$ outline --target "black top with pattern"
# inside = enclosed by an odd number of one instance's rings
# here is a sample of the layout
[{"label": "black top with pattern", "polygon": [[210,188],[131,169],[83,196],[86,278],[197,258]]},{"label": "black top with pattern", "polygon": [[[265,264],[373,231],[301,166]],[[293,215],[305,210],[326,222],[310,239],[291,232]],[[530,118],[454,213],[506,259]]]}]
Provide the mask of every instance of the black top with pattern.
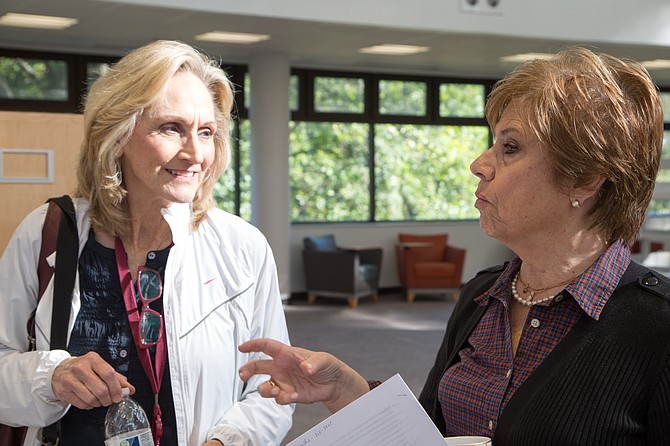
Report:
[{"label": "black top with pattern", "polygon": [[[104,247],[95,241],[92,229],[88,240],[79,259],[79,272],[81,305],[68,345],[68,352],[73,356],[81,356],[94,350],[121,374],[125,375],[137,391],[132,397],[137,400],[151,419],[153,410],[153,394],[149,380],[142,367],[131,333],[117,269],[114,249]],[[104,444],[104,420],[107,410],[106,406],[83,411],[72,406],[61,421],[61,446],[87,446]],[[159,395],[163,425],[162,446],[177,446],[177,440],[173,397],[170,381],[169,364],[166,365]],[[155,269],[163,276],[170,248],[159,251],[148,252],[145,266]],[[151,308],[162,313],[163,301],[162,297],[150,304]],[[154,362],[155,349],[151,348],[151,357]],[[138,298],[138,309],[142,305]]]}]

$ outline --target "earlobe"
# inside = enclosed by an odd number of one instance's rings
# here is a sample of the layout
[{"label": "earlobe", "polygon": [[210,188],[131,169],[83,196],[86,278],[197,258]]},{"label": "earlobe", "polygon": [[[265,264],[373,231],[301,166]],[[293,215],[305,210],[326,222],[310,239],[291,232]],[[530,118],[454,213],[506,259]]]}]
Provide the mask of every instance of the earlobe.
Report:
[{"label": "earlobe", "polygon": [[598,191],[601,188],[605,181],[604,177],[599,176],[594,178],[591,182],[579,187],[575,187],[572,192],[570,196],[571,203],[572,207],[577,208],[581,207],[585,201],[596,195]]}]

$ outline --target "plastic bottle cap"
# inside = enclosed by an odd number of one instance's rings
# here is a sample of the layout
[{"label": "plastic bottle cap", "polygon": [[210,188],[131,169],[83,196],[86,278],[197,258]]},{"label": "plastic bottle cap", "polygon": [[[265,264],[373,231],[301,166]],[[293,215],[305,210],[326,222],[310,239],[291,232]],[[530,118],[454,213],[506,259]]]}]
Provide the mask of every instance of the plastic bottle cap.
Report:
[{"label": "plastic bottle cap", "polygon": [[126,387],[127,388],[122,388],[122,394],[125,398],[125,396],[129,396],[130,394],[130,389]]}]

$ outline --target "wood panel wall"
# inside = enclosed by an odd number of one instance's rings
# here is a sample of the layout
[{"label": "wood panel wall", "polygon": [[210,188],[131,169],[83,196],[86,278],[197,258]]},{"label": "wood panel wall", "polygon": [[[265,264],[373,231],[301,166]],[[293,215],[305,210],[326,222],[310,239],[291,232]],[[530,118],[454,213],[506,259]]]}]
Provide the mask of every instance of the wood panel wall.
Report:
[{"label": "wood panel wall", "polygon": [[[83,116],[76,114],[65,114],[22,112],[0,112],[0,149],[52,150],[54,154],[55,172],[53,183],[0,183],[0,252],[3,252],[14,230],[26,214],[50,197],[73,192],[76,185],[76,162],[83,133]],[[46,170],[45,156],[29,155],[4,156],[3,175],[14,177],[38,176]]]}]

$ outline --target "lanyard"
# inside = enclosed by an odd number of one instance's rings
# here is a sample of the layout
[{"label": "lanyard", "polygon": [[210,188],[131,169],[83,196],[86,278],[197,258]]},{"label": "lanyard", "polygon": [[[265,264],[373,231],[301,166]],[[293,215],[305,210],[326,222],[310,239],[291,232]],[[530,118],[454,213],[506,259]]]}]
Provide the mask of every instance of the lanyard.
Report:
[{"label": "lanyard", "polygon": [[161,411],[158,401],[158,396],[160,389],[166,361],[166,343],[164,334],[160,337],[156,347],[156,369],[154,369],[148,348],[141,347],[139,327],[140,316],[131,275],[128,264],[127,254],[120,238],[116,237],[115,246],[116,262],[128,318],[133,338],[139,358],[146,375],[149,379],[154,395],[154,401],[152,425],[155,446],[159,446],[163,430],[162,426]]}]

